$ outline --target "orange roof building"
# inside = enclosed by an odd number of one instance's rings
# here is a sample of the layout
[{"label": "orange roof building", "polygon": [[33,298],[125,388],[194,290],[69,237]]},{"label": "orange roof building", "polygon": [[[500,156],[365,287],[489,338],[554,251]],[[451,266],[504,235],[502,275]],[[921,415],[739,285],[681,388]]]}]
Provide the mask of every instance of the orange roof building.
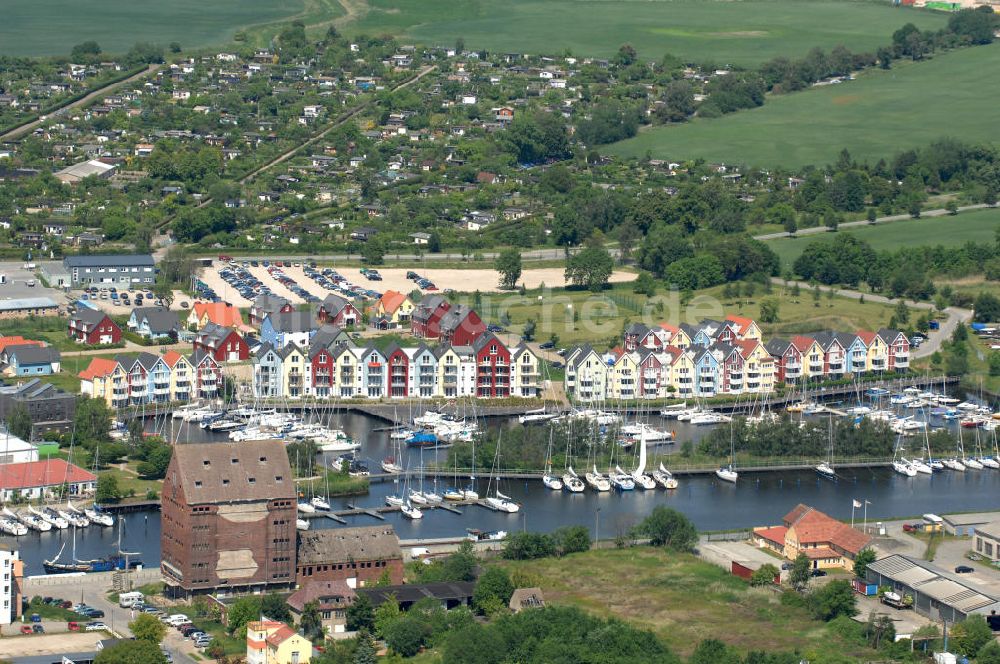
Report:
[{"label": "orange roof building", "polygon": [[807,505],[799,504],[783,518],[782,526],[754,528],[753,539],[760,547],[774,550],[791,561],[801,553],[810,558],[812,569],[841,568],[850,570],[858,553],[870,545],[872,537]]},{"label": "orange roof building", "polygon": [[45,343],[41,341],[26,339],[21,336],[4,336],[0,338],[0,354],[4,351],[6,347],[18,345],[28,345],[44,347]]},{"label": "orange roof building", "polygon": [[243,331],[253,331],[244,322],[240,310],[231,304],[224,302],[195,302],[187,319],[187,324],[196,326],[199,331],[210,323]]},{"label": "orange roof building", "polygon": [[394,327],[409,321],[415,306],[406,294],[392,290],[388,290],[372,305],[371,310],[375,318],[384,320]]},{"label": "orange roof building", "polygon": [[81,380],[88,381],[92,381],[96,378],[102,378],[112,375],[118,366],[118,361],[104,358],[93,358],[87,368],[80,372],[78,376]]}]

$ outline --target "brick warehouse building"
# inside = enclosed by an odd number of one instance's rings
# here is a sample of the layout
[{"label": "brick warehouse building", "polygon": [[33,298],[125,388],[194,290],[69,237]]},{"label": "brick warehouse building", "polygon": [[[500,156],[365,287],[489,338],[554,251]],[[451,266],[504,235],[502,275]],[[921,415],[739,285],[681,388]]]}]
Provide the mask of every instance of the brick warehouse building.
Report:
[{"label": "brick warehouse building", "polygon": [[303,586],[312,581],[345,581],[350,588],[357,588],[375,584],[386,573],[392,585],[403,583],[403,561],[398,539],[391,525],[369,526],[312,530],[298,533],[297,583]]},{"label": "brick warehouse building", "polygon": [[295,585],[296,555],[296,496],[292,473],[283,443],[277,440],[177,445],[167,471],[162,491],[161,570],[169,596],[182,597],[209,592],[219,595],[290,588]]}]

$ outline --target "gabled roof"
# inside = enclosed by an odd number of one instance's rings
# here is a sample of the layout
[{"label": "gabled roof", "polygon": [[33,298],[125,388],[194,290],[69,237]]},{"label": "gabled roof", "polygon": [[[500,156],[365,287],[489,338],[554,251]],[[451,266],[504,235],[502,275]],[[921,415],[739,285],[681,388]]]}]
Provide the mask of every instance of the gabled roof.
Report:
[{"label": "gabled roof", "polygon": [[[345,580],[337,580],[323,581],[311,580],[291,595],[286,601],[289,606],[297,612],[301,613],[309,602],[316,601],[321,611],[324,607],[333,608],[351,603],[356,593],[347,584]],[[341,601],[323,601],[335,598]]]},{"label": "gabled roof", "polygon": [[338,295],[331,293],[322,301],[321,306],[327,313],[336,316],[344,309],[352,304],[348,300]]},{"label": "gabled roof", "polygon": [[412,316],[413,319],[419,322],[425,322],[440,308],[447,308],[451,306],[446,299],[440,295],[432,295],[428,296],[424,296],[416,306]]},{"label": "gabled roof", "polygon": [[282,643],[290,638],[294,637],[297,633],[287,625],[283,624],[267,636],[266,640],[269,644],[277,647]]},{"label": "gabled roof", "polygon": [[727,315],[726,321],[733,323],[737,326],[737,330],[740,335],[745,334],[755,322],[753,319],[734,315]]},{"label": "gabled roof", "polygon": [[867,331],[859,331],[855,334],[864,342],[866,346],[870,346],[877,336],[875,332]]},{"label": "gabled roof", "polygon": [[167,333],[180,329],[180,321],[177,313],[164,307],[141,307],[133,310],[136,322],[140,323],[145,319],[151,332],[162,332]]},{"label": "gabled roof", "polygon": [[198,333],[197,340],[199,344],[205,345],[213,349],[217,349],[231,334],[238,334],[234,329],[213,323],[209,323]]},{"label": "gabled roof", "polygon": [[791,338],[791,343],[795,348],[801,352],[805,352],[812,346],[815,341],[813,338],[801,335],[797,335]]},{"label": "gabled roof", "polygon": [[318,326],[310,312],[306,311],[292,311],[283,313],[272,313],[268,314],[266,320],[270,320],[272,328],[277,332],[282,333],[301,333],[315,330]]},{"label": "gabled roof", "polygon": [[32,345],[41,346],[46,345],[41,341],[25,339],[23,336],[4,336],[0,338],[0,354],[9,346],[15,346]]},{"label": "gabled roof", "polygon": [[276,313],[285,306],[291,304],[290,301],[283,297],[270,293],[262,293],[256,297],[252,304],[255,309],[268,313]]},{"label": "gabled roof", "polygon": [[49,346],[40,346],[32,344],[18,345],[9,346],[3,351],[10,361],[16,358],[18,366],[31,365],[51,364],[60,361],[60,353],[56,348]]},{"label": "gabled roof", "polygon": [[888,328],[882,328],[878,330],[878,336],[882,338],[887,344],[890,344],[902,334],[900,331],[894,329]]},{"label": "gabled roof", "polygon": [[394,313],[408,300],[408,296],[406,294],[392,290],[389,290],[384,293],[380,299],[380,302],[384,311],[390,315]]},{"label": "gabled roof", "polygon": [[97,327],[108,317],[103,311],[86,308],[79,308],[75,314],[71,316],[69,320],[75,323],[75,327],[88,332]]},{"label": "gabled roof", "polygon": [[177,465],[176,479],[180,484],[188,504],[219,503],[281,499],[294,500],[296,495],[291,469],[283,442],[275,440],[232,442],[177,445],[170,465]]},{"label": "gabled roof", "polygon": [[79,373],[78,377],[83,380],[92,380],[98,377],[104,377],[110,375],[119,367],[119,363],[114,360],[103,358],[92,358],[87,368]]},{"label": "gabled roof", "polygon": [[163,359],[169,368],[174,368],[184,356],[180,353],[176,351],[171,350],[163,355]]},{"label": "gabled roof", "polygon": [[354,560],[386,560],[401,559],[402,555],[397,536],[392,525],[336,528],[311,530],[299,533],[298,565],[303,565]]},{"label": "gabled roof", "polygon": [[210,323],[225,327],[231,327],[243,329],[245,326],[240,311],[234,306],[225,302],[195,302],[192,309],[200,321],[207,314]]},{"label": "gabled roof", "polygon": [[765,349],[772,355],[777,356],[781,356],[788,350],[790,343],[788,340],[780,338],[773,338],[765,343]]},{"label": "gabled roof", "polygon": [[821,545],[832,545],[850,553],[855,556],[873,540],[870,536],[843,523],[821,512],[803,504],[799,504],[783,518],[783,522],[786,527],[795,529],[796,537],[801,547],[808,544]]},{"label": "gabled roof", "polygon": [[66,483],[96,482],[96,476],[89,472],[62,459],[47,459],[49,460],[18,463],[0,464],[0,489],[7,490],[59,485]]}]

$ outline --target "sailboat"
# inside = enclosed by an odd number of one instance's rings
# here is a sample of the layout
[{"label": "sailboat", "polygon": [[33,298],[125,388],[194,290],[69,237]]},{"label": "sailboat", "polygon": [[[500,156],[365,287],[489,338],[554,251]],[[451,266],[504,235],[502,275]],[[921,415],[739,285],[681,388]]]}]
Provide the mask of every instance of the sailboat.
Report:
[{"label": "sailboat", "polygon": [[[494,510],[509,513],[517,513],[520,509],[520,505],[514,501],[511,497],[505,495],[499,491],[500,475],[499,460],[500,462],[500,439],[498,439],[493,467],[487,489],[487,496],[485,500],[486,506]],[[493,488],[493,494],[489,493],[491,488]]]},{"label": "sailboat", "polygon": [[404,517],[413,520],[423,519],[423,514],[421,510],[410,503],[410,501],[407,501],[399,508]]},{"label": "sailboat", "polygon": [[92,508],[84,508],[84,515],[89,519],[91,523],[103,526],[114,526],[114,521],[112,516],[100,510],[100,506],[95,503]]},{"label": "sailboat", "polygon": [[584,491],[585,487],[584,483],[578,476],[571,466],[568,466],[566,472],[562,477],[563,489],[572,493],[580,493]]},{"label": "sailboat", "polygon": [[65,529],[69,527],[69,522],[61,517],[45,508],[41,510],[37,510],[33,507],[29,505],[28,508],[29,512],[46,522],[56,529]]},{"label": "sailboat", "polygon": [[22,536],[28,534],[28,527],[16,520],[16,519],[5,516],[0,516],[0,531],[9,535],[16,536]]},{"label": "sailboat", "polygon": [[52,525],[33,514],[27,513],[13,512],[8,508],[4,508],[2,513],[6,516],[20,521],[23,525],[32,530],[36,530],[40,532],[46,532],[52,530]]},{"label": "sailboat", "polygon": [[634,485],[642,489],[650,490],[656,488],[656,483],[654,479],[645,473],[645,468],[647,460],[647,454],[646,435],[644,429],[640,434],[639,438],[638,465],[631,475]]},{"label": "sailboat", "polygon": [[716,476],[721,480],[735,484],[738,479],[738,472],[734,469],[735,457],[735,449],[734,432],[732,424],[730,426],[730,436],[731,446],[730,463],[726,466],[720,466],[715,472]]},{"label": "sailboat", "polygon": [[560,491],[564,488],[561,480],[552,474],[552,466],[553,440],[554,431],[550,426],[550,431],[545,470],[542,477],[542,481],[545,487],[554,491]]},{"label": "sailboat", "polygon": [[121,531],[123,520],[119,519],[119,526],[117,548],[117,553],[106,557],[88,560],[76,560],[76,529],[73,530],[72,549],[73,562],[61,562],[60,558],[65,546],[65,541],[56,556],[48,560],[43,560],[43,569],[48,573],[105,572],[137,567],[142,564],[140,559],[136,558],[129,560],[129,556],[137,556],[139,553],[131,553],[123,551],[121,547]]},{"label": "sailboat", "polygon": [[607,477],[606,477],[598,471],[595,463],[592,470],[592,472],[585,473],[585,479],[588,485],[595,490],[599,492],[605,492],[610,491],[611,485]]},{"label": "sailboat", "polygon": [[613,472],[609,473],[609,481],[614,488],[619,491],[632,491],[635,487],[635,482],[632,477],[632,476],[624,472],[620,467],[616,465]]},{"label": "sailboat", "polygon": [[661,461],[657,470],[653,471],[652,476],[655,481],[665,489],[676,489],[678,486],[678,482],[669,471],[665,467]]},{"label": "sailboat", "polygon": [[897,438],[892,465],[894,472],[909,477],[913,477],[917,475],[917,470],[908,462],[904,459],[899,458],[901,436],[900,434]]},{"label": "sailboat", "polygon": [[301,518],[296,518],[296,529],[300,531],[308,531],[310,526],[309,521]]},{"label": "sailboat", "polygon": [[833,451],[833,436],[832,417],[829,422],[829,449],[828,460],[824,461],[817,465],[815,469],[820,477],[836,481],[837,477],[832,465]]},{"label": "sailboat", "polygon": [[966,458],[965,454],[963,436],[961,427],[958,431],[959,450],[961,458],[960,461],[967,469],[979,470],[983,469],[983,465],[973,458]]}]

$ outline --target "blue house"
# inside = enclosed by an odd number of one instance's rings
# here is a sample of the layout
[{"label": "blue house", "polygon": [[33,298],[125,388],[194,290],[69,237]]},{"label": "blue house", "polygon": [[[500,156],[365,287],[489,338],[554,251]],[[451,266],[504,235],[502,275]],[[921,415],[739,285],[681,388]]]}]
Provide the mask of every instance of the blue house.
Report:
[{"label": "blue house", "polygon": [[60,370],[60,353],[56,348],[49,346],[40,346],[32,344],[14,345],[6,347],[0,355],[0,364],[3,368],[3,374],[10,376],[26,376],[49,375],[56,373]]},{"label": "blue house", "polygon": [[696,396],[707,397],[714,396],[719,390],[719,361],[710,350],[706,349],[696,352],[694,360],[695,366],[695,392]]},{"label": "blue house", "polygon": [[260,335],[261,342],[269,344],[278,350],[292,343],[303,348],[309,348],[312,337],[319,328],[309,311],[291,311],[268,314],[261,324]]}]

